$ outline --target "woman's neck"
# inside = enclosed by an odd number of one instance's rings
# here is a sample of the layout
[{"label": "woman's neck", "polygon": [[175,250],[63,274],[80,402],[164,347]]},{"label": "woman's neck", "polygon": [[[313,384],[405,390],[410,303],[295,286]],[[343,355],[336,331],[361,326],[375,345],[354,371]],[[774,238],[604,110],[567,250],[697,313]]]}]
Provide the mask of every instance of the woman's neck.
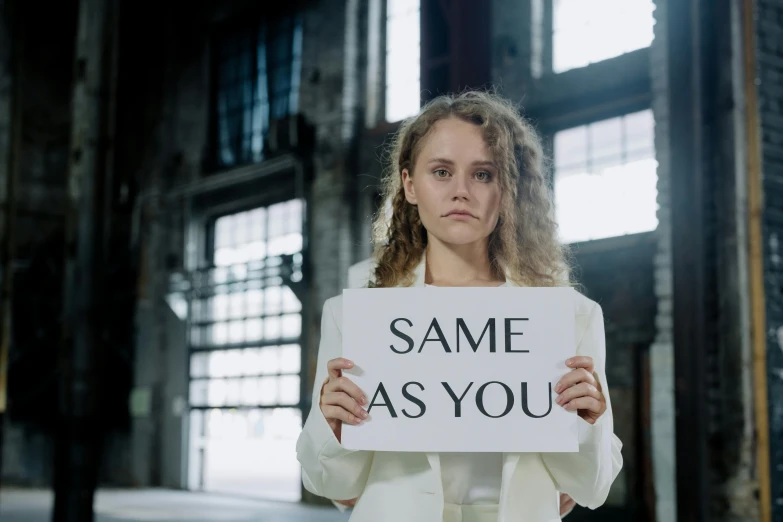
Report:
[{"label": "woman's neck", "polygon": [[497,286],[504,281],[498,278],[491,266],[486,242],[482,245],[447,245],[431,237],[426,250],[426,262],[425,283],[437,286]]}]

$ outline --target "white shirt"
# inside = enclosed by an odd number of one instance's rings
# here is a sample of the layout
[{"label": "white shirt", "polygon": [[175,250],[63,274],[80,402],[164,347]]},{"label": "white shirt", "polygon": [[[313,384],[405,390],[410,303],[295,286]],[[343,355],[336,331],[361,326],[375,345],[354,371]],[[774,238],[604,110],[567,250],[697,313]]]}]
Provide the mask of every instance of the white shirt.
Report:
[{"label": "white shirt", "polygon": [[[491,505],[499,503],[503,461],[501,453],[493,453],[467,452],[465,453],[440,453],[440,459],[444,498],[445,503],[464,505]],[[430,288],[434,285],[424,285]]]},{"label": "white shirt", "polygon": [[440,453],[440,460],[444,497],[444,501],[448,503],[465,505],[482,504],[499,504],[503,460],[501,453]]}]

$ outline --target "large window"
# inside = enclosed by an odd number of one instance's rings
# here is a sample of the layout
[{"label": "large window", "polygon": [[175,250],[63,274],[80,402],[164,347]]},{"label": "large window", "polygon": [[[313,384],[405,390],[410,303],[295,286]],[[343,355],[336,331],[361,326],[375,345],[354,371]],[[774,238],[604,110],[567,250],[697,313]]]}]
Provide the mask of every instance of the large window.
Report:
[{"label": "large window", "polygon": [[279,119],[297,112],[301,70],[302,30],[300,18],[292,15],[270,20],[264,20],[245,29],[228,31],[217,40],[215,48],[215,68],[216,90],[214,101],[214,160],[217,168],[226,168],[260,161],[264,159],[264,138],[269,128],[270,120]]},{"label": "large window", "polygon": [[631,51],[649,46],[653,39],[653,16],[654,4],[652,0],[552,0],[553,4],[553,31],[552,35],[553,49],[553,69],[556,73],[608,59]]},{"label": "large window", "polygon": [[392,122],[400,121],[417,113],[420,107],[420,0],[387,0],[386,49],[386,120]]},{"label": "large window", "polygon": [[647,110],[557,132],[554,137],[555,199],[557,220],[560,226],[560,239],[568,243],[649,231],[657,228],[657,176],[653,137],[654,127],[652,111]]},{"label": "large window", "polygon": [[193,275],[190,329],[190,488],[285,500],[300,500],[300,475],[294,446],[301,429],[300,390],[302,315],[302,301],[293,288],[302,278],[302,229],[304,206],[301,200],[296,199],[222,217],[214,223],[213,267]]}]

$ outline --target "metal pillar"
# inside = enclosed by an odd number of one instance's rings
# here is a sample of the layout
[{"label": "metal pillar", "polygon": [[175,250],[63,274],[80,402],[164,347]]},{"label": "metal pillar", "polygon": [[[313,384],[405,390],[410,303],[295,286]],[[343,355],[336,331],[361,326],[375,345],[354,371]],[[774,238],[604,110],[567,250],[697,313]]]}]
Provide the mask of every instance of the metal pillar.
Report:
[{"label": "metal pillar", "polygon": [[2,242],[0,248],[0,276],[2,280],[2,287],[0,297],[0,473],[2,469],[2,457],[4,444],[5,418],[7,407],[8,371],[11,336],[11,313],[13,274],[12,266],[14,257],[16,204],[16,191],[21,143],[22,118],[21,103],[21,41],[18,28],[18,16],[15,24],[12,18],[15,13],[8,5],[0,4],[0,10],[8,9],[0,14],[7,26],[1,29],[10,29],[11,34],[7,40],[11,48],[7,70],[11,76],[11,94],[8,106],[10,117],[8,124],[9,134],[7,146],[7,167],[5,175],[5,192],[2,204]]},{"label": "metal pillar", "polygon": [[62,376],[54,471],[55,500],[53,518],[55,522],[91,522],[93,518],[93,498],[97,483],[103,431],[100,398],[101,380],[105,374],[102,362],[107,337],[105,316],[105,274],[107,243],[107,193],[110,187],[113,138],[113,95],[116,59],[117,15],[117,0],[80,0],[74,74],[71,147],[69,161],[65,265],[63,335],[60,372]]},{"label": "metal pillar", "polygon": [[708,251],[709,245],[708,226],[709,184],[706,159],[709,142],[706,107],[709,103],[708,85],[705,80],[705,64],[704,41],[708,36],[701,19],[704,9],[709,10],[705,0],[687,0],[667,3],[667,23],[668,27],[667,56],[669,67],[671,194],[673,293],[675,386],[677,513],[677,522],[707,521],[709,491],[707,453],[707,432],[708,414],[706,397],[708,348]]},{"label": "metal pillar", "polygon": [[[420,13],[421,61],[421,89],[426,99],[450,92],[460,92],[468,88],[477,88],[488,87],[492,81],[491,68],[492,45],[491,32],[491,2],[477,2],[469,0],[455,0],[448,2],[437,0],[422,0]],[[465,34],[471,34],[470,38],[465,38]]]}]

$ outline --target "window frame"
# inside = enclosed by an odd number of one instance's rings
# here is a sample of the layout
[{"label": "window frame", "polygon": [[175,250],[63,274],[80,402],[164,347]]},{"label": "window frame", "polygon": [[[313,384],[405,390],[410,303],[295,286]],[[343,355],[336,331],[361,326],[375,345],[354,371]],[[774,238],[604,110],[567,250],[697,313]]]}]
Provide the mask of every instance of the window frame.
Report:
[{"label": "window frame", "polygon": [[[540,28],[531,27],[531,39],[535,37],[537,32],[540,39],[541,49],[541,75],[538,79],[548,76],[558,76],[569,73],[575,70],[590,68],[603,63],[616,60],[625,55],[635,53],[644,50],[649,50],[650,46],[645,47],[624,53],[602,60],[596,62],[592,62],[582,67],[573,68],[558,72],[554,71],[554,0],[529,0],[532,14],[534,4],[538,5],[542,12],[542,16]],[[530,41],[531,48],[535,47],[534,42]]]},{"label": "window frame", "polygon": [[[203,163],[203,172],[208,175],[224,172],[229,172],[266,161],[266,156],[257,162],[253,161],[238,161],[232,165],[221,165],[219,160],[220,148],[218,141],[218,130],[219,120],[218,109],[220,85],[220,78],[219,69],[221,64],[217,51],[222,39],[231,34],[242,32],[257,35],[260,25],[265,21],[273,23],[286,16],[303,17],[296,1],[292,6],[282,7],[276,6],[272,8],[268,6],[247,8],[233,13],[228,17],[215,23],[212,27],[208,39],[208,103],[206,156]],[[303,51],[299,57],[300,77],[298,88],[301,95]],[[254,62],[257,62],[257,45],[253,50]],[[269,129],[266,129],[263,139],[264,143]],[[288,116],[301,112],[299,106],[296,111]],[[305,40],[304,30],[302,26],[302,40]],[[270,125],[272,120],[270,116]]]},{"label": "window frame", "polygon": [[[654,113],[651,104],[642,99],[638,99],[633,103],[624,103],[608,108],[597,107],[595,111],[567,115],[555,124],[551,124],[546,127],[546,132],[541,134],[546,157],[550,159],[550,167],[546,173],[547,180],[551,191],[553,204],[557,205],[555,186],[556,179],[555,152],[555,136],[557,132],[594,124],[640,112],[650,110],[654,120]],[[634,238],[656,233],[657,229],[612,236],[566,242],[571,248],[578,246],[581,250],[585,245],[593,245],[608,242],[612,244],[623,244],[625,237],[630,242],[637,241]],[[653,125],[653,158],[657,160],[655,145],[655,131]],[[601,247],[588,247],[592,249]]]}]

